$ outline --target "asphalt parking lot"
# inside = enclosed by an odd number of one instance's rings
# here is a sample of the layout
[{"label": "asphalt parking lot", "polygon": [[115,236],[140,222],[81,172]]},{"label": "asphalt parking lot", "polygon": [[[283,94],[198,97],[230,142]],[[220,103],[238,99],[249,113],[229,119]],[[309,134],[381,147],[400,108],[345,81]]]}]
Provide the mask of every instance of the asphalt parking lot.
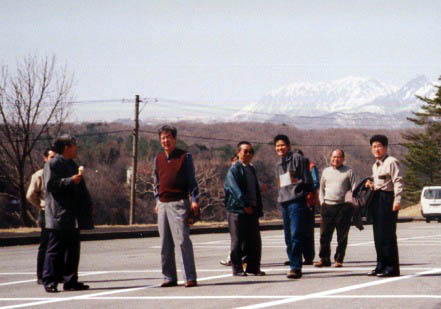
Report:
[{"label": "asphalt parking lot", "polygon": [[[375,266],[375,253],[371,226],[366,226],[364,232],[352,227],[349,236],[349,243],[343,268],[328,267],[320,269],[304,265],[304,276],[299,280],[288,280],[285,275],[289,268],[282,263],[287,260],[282,230],[262,232],[263,244],[262,269],[268,274],[263,277],[232,277],[230,268],[220,265],[219,260],[225,257],[229,249],[229,234],[201,234],[192,236],[195,253],[199,287],[185,289],[182,284],[178,287],[159,288],[161,282],[159,237],[83,242],[80,269],[80,280],[90,285],[91,289],[87,291],[47,294],[42,287],[36,284],[35,269],[37,245],[5,247],[0,248],[0,308],[42,307],[47,308],[229,308],[291,308],[295,307],[312,308],[441,308],[441,224],[416,222],[398,224],[398,229],[401,276],[394,278],[368,277],[364,275]],[[318,228],[316,228],[316,252],[318,252]],[[336,243],[334,234],[333,249]]]}]

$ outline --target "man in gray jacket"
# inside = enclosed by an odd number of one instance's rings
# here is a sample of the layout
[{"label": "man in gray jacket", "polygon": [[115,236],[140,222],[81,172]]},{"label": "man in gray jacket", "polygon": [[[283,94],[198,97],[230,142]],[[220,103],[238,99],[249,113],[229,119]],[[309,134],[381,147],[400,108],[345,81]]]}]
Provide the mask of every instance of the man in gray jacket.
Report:
[{"label": "man in gray jacket", "polygon": [[309,168],[309,160],[302,155],[297,151],[291,152],[289,138],[285,135],[277,135],[274,139],[275,150],[280,159],[276,166],[276,174],[279,191],[277,201],[281,204],[283,218],[285,239],[287,247],[287,253],[290,263],[290,270],[287,274],[287,278],[294,279],[302,278],[302,256],[304,241],[306,230],[305,220],[306,212],[306,195],[313,190],[312,185],[313,181]]},{"label": "man in gray jacket", "polygon": [[342,267],[348,240],[348,235],[351,223],[353,208],[350,204],[345,203],[345,196],[348,191],[352,191],[356,184],[354,175],[350,167],[343,165],[344,159],[344,151],[340,149],[335,149],[330,155],[331,166],[324,169],[320,182],[319,196],[321,207],[320,245],[320,253],[319,251],[320,260],[314,266],[316,267],[331,266],[330,256],[331,252],[330,245],[334,230],[337,229],[337,237],[338,245],[334,256],[335,262],[335,267]]},{"label": "man in gray jacket", "polygon": [[69,135],[63,135],[55,141],[56,156],[44,166],[44,181],[46,193],[46,208],[45,212],[46,228],[49,234],[49,238],[43,273],[43,282],[46,292],[51,293],[57,292],[57,284],[58,278],[63,277],[64,281],[63,290],[85,290],[90,287],[78,281],[78,269],[80,254],[80,229],[93,229],[91,201],[90,195],[85,184],[82,173],[73,159],[77,157],[77,146],[75,138]]}]

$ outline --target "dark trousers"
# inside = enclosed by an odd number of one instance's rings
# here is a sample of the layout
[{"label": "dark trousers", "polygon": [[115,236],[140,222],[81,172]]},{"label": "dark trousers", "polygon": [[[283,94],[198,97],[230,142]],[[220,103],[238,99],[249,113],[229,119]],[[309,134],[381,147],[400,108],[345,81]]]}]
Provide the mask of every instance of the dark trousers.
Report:
[{"label": "dark trousers", "polygon": [[296,270],[302,270],[302,258],[303,248],[305,240],[306,222],[305,220],[307,208],[305,201],[288,201],[290,202],[281,203],[283,219],[285,242],[287,246],[287,254],[290,261],[290,268]]},{"label": "dark trousers", "polygon": [[75,284],[78,280],[78,270],[80,254],[80,235],[79,230],[59,230],[47,229],[49,237],[44,266],[43,275],[43,282],[45,286],[52,285],[56,286],[59,278],[64,278],[64,284]]},{"label": "dark trousers", "polygon": [[242,260],[246,259],[247,266],[245,271],[253,273],[260,271],[260,267],[262,244],[260,232],[259,220],[258,216],[254,215],[243,214],[227,212],[227,216],[231,238],[231,257],[233,272],[243,271]]},{"label": "dark trousers", "polygon": [[40,244],[38,249],[37,262],[37,278],[42,280],[43,276],[43,272],[45,256],[48,244],[49,237],[49,233],[48,232],[45,228],[45,215],[44,211],[40,211],[39,220],[39,224],[41,228],[40,239]]},{"label": "dark trousers", "polygon": [[375,191],[371,205],[371,209],[373,224],[373,229],[375,245],[377,256],[377,263],[376,267],[377,271],[387,271],[398,275],[400,274],[398,249],[397,242],[396,229],[398,213],[397,211],[392,211],[394,196],[393,192],[379,191]]},{"label": "dark trousers", "polygon": [[47,229],[43,228],[41,229],[40,240],[40,244],[38,249],[37,262],[37,278],[42,280],[43,276],[43,271],[45,259],[46,252],[48,244],[49,238],[49,233]]},{"label": "dark trousers", "polygon": [[306,228],[305,233],[305,238],[303,254],[305,261],[313,261],[315,256],[314,234],[315,218],[315,206],[313,205],[308,207],[307,206],[305,213],[305,224]]},{"label": "dark trousers", "polygon": [[326,261],[330,261],[331,250],[330,246],[335,228],[337,231],[337,239],[338,245],[333,259],[337,262],[343,263],[348,240],[348,235],[350,227],[353,210],[352,206],[346,203],[341,204],[331,205],[324,204],[321,208],[321,218],[322,220],[320,228],[320,250],[319,255],[321,260]]}]

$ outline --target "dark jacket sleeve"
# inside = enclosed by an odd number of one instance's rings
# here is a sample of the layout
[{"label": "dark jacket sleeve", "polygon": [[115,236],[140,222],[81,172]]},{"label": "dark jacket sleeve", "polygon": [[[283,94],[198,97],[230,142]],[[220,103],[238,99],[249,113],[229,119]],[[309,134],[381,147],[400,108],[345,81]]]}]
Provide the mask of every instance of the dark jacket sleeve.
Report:
[{"label": "dark jacket sleeve", "polygon": [[64,170],[65,168],[60,162],[59,160],[53,159],[45,165],[44,172],[47,192],[55,193],[59,193],[71,191],[73,188],[74,184],[71,177],[66,177],[65,174],[66,174]]},{"label": "dark jacket sleeve", "polygon": [[318,170],[316,166],[313,166],[311,170],[311,174],[313,182],[313,189],[315,190],[319,189],[320,185],[320,180]]},{"label": "dark jacket sleeve", "polygon": [[198,202],[199,200],[199,191],[198,186],[195,175],[195,169],[192,157],[190,153],[186,153],[186,157],[184,162],[186,171],[186,176],[188,180],[188,185],[187,189],[190,194],[192,203],[193,202]]},{"label": "dark jacket sleeve", "polygon": [[240,188],[240,182],[242,177],[240,174],[240,169],[236,163],[235,165],[231,166],[227,173],[225,180],[224,188],[225,194],[225,204],[227,211],[231,212],[240,213],[244,213],[244,209],[247,203],[245,194]]}]

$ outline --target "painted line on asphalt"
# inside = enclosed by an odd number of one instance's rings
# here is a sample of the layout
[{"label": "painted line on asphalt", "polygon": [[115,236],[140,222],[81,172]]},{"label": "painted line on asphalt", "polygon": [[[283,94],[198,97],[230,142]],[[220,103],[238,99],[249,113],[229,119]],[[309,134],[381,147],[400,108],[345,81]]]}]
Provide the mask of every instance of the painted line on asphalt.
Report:
[{"label": "painted line on asphalt", "polygon": [[16,281],[1,283],[0,286],[4,286],[11,285],[19,284],[23,283],[36,282],[36,279],[29,279],[31,280],[26,280]]},{"label": "painted line on asphalt", "polygon": [[[36,282],[37,279],[35,278],[36,279],[31,279],[18,281],[14,281],[10,282],[0,283],[0,286],[14,285],[17,284],[25,283]],[[96,272],[83,273],[79,273],[79,275],[84,276],[100,274],[104,274],[107,272],[98,272],[94,271]],[[33,272],[32,275],[35,275]]]},{"label": "painted line on asphalt", "polygon": [[[103,297],[105,296],[90,297],[90,300],[211,300],[234,299],[289,299],[293,298],[293,295],[265,295],[267,296],[234,295],[196,296],[191,296],[115,296]],[[407,295],[335,295],[317,296],[313,299],[376,299],[380,298],[389,299],[431,299],[441,299],[441,295],[411,295],[405,294]],[[25,301],[48,300],[53,300],[53,298],[33,297],[35,298],[30,297],[26,298],[0,298],[0,301]],[[76,300],[84,300],[82,299],[73,299]]]},{"label": "painted line on asphalt", "polygon": [[[438,235],[431,235],[419,236],[402,238],[398,238],[397,241],[398,242],[410,240],[421,239],[428,238],[432,238],[441,237],[441,234],[436,234]],[[346,246],[360,246],[368,244],[374,244],[374,241],[368,241],[370,242],[365,242],[353,244],[349,244]],[[401,243],[400,246],[402,245]]]},{"label": "painted line on asphalt", "polygon": [[350,286],[310,294],[302,296],[293,296],[292,298],[269,302],[246,306],[236,307],[236,309],[253,309],[270,307],[285,304],[316,298],[323,296],[327,296],[333,294],[346,292],[362,288],[379,285],[386,284],[392,282],[404,280],[424,275],[437,273],[441,273],[441,268],[438,268],[427,271],[415,274],[378,280]]},{"label": "painted line on asphalt", "polygon": [[[111,295],[114,294],[131,292],[148,289],[158,287],[160,287],[160,284],[156,285],[150,285],[139,287],[134,288],[118,289],[118,290],[102,292],[71,297],[45,299],[45,300],[27,303],[1,307],[0,308],[20,308],[41,305],[52,303],[62,302],[74,300],[93,299],[97,296]],[[233,274],[228,274],[224,275],[221,275],[202,278],[198,278],[198,282],[222,278],[231,277]],[[183,284],[183,281],[179,281],[178,284]]]}]

